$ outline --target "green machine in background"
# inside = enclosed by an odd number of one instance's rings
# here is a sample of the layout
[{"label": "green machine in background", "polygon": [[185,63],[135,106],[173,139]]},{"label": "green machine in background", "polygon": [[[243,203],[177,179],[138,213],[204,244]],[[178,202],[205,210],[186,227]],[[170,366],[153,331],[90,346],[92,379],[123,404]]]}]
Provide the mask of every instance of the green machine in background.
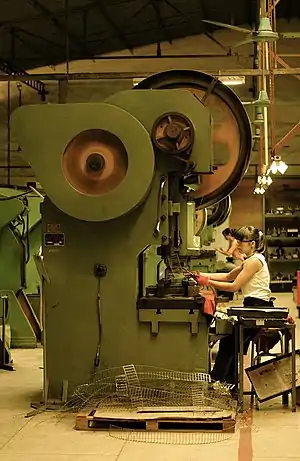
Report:
[{"label": "green machine in background", "polygon": [[0,297],[7,296],[9,308],[6,323],[10,329],[10,347],[32,348],[37,346],[37,342],[41,340],[41,331],[38,319],[33,310],[26,293],[38,292],[39,277],[34,263],[33,254],[41,249],[41,223],[40,206],[41,198],[15,189],[0,188]]},{"label": "green machine in background", "polygon": [[[232,209],[231,199],[229,195],[212,207],[196,210],[194,202],[187,202],[187,218],[190,235],[188,235],[188,249],[187,256],[189,267],[193,270],[204,272],[215,272],[220,269],[224,269],[225,263],[218,263],[215,248],[209,248],[214,242],[214,234],[218,227],[225,223],[231,213]],[[161,258],[158,254],[158,246],[150,246],[144,253],[145,273],[145,286],[156,284],[163,276],[166,266]]]},{"label": "green machine in background", "polygon": [[[97,370],[131,364],[138,364],[191,372],[208,370],[208,320],[203,311],[204,300],[181,270],[195,250],[191,241],[195,209],[207,208],[219,202],[233,191],[240,181],[248,165],[251,151],[251,128],[246,112],[236,95],[219,81],[203,73],[191,71],[170,71],[145,79],[132,90],[117,93],[101,103],[23,106],[12,114],[12,133],[32,167],[46,194],[41,210],[43,239],[42,257],[35,257],[42,282],[43,341],[44,347],[44,400],[64,398],[80,384],[88,382]],[[217,166],[214,160],[217,154],[223,155],[223,161]]]},{"label": "green machine in background", "polygon": [[224,267],[224,263],[217,261],[217,257],[214,245],[215,238],[215,234],[219,227],[223,225],[230,215],[232,208],[230,195],[228,196],[216,204],[206,209],[196,209],[194,213],[194,246],[199,250],[191,257],[190,266],[193,270],[204,272],[215,272]]}]

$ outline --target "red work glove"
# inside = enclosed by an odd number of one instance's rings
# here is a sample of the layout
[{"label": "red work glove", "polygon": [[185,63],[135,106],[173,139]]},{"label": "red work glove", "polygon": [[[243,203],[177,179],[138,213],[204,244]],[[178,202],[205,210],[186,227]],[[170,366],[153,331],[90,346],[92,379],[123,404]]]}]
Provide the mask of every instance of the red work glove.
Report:
[{"label": "red work glove", "polygon": [[291,324],[295,324],[295,320],[293,319],[294,318],[289,315],[287,319],[287,322]]},{"label": "red work glove", "polygon": [[209,278],[201,274],[194,274],[193,277],[195,281],[196,281],[198,285],[207,286],[209,285]]}]

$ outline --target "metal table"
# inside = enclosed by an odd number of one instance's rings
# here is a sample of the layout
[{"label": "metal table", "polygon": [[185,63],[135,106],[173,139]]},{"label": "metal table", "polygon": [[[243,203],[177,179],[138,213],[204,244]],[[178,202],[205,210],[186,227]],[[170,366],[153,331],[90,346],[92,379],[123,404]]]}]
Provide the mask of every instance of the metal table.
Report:
[{"label": "metal table", "polygon": [[[289,347],[290,340],[289,333],[291,333],[291,350],[292,372],[292,387],[291,391],[292,399],[292,411],[296,412],[296,357],[295,324],[288,323],[285,319],[275,318],[251,318],[239,316],[235,327],[236,349],[236,353],[237,355],[235,361],[238,371],[236,374],[238,381],[237,385],[238,389],[238,399],[240,411],[244,411],[244,355],[243,351],[244,341],[244,328],[271,330],[270,329],[283,332],[284,336],[284,354],[289,353],[290,352]],[[282,397],[283,403],[284,405],[288,405],[288,393],[284,393]]]}]

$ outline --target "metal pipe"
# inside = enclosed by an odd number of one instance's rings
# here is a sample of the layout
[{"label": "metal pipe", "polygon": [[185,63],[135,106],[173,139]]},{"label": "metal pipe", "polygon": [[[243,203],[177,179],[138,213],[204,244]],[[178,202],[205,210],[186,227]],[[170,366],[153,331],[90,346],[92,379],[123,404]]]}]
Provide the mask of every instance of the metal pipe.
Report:
[{"label": "metal pipe", "polygon": [[[268,137],[269,132],[268,127],[268,108],[264,105],[263,110],[264,121],[263,128],[264,135],[263,142],[262,170],[260,174],[265,175],[268,163],[268,150],[269,146]],[[268,42],[264,42],[260,44],[261,50],[261,55],[262,57],[261,62],[262,66],[261,70],[262,70],[261,84],[262,90],[267,91],[267,74],[269,71],[269,53]],[[260,0],[260,20],[266,16],[266,0]]]},{"label": "metal pipe", "polygon": [[7,185],[10,186],[11,184],[11,133],[10,126],[11,106],[11,84],[9,80],[7,83]]},{"label": "metal pipe", "polygon": [[69,73],[69,69],[70,53],[70,42],[69,37],[68,18],[69,20],[68,13],[68,0],[65,0],[65,42],[66,62],[66,72],[67,76]]},{"label": "metal pipe", "polygon": [[[257,127],[259,135],[258,146],[258,161],[260,168],[260,172],[263,167],[263,136],[262,127]],[[254,41],[255,52],[256,50],[255,68],[261,70],[263,66],[262,63],[262,47],[260,43]],[[256,1],[256,7],[255,22],[254,27],[256,31],[259,26],[260,18],[261,14],[260,5],[259,1]],[[260,76],[254,76],[253,78],[256,82],[256,92],[254,96],[256,100],[258,99],[260,90],[262,89],[262,82]],[[256,177],[258,180],[258,167],[256,167]],[[256,133],[257,135],[257,130]]]},{"label": "metal pipe", "polygon": [[171,54],[158,56],[156,55],[133,55],[111,56],[87,56],[85,55],[83,59],[77,58],[81,60],[104,61],[141,60],[158,60],[156,61],[167,59],[184,59],[207,58],[226,58],[230,57],[235,58],[250,58],[253,56],[250,54],[242,54],[236,53],[232,54],[228,53],[202,53],[198,54]]},{"label": "metal pipe", "polygon": [[[216,59],[219,58],[229,58],[229,57],[238,59],[241,58],[251,58],[254,56],[252,54],[228,53],[202,53],[198,54],[171,54],[159,56],[155,55],[133,55],[111,56],[97,56],[89,55],[85,54],[84,57],[77,55],[71,57],[72,61],[78,60],[83,61],[111,61],[134,60],[153,60],[162,61],[166,59],[180,59],[187,60],[185,59],[212,58]],[[30,57],[24,56],[22,58],[22,62],[30,61],[31,63],[36,62],[40,63],[40,58],[34,57],[35,56]]]},{"label": "metal pipe", "polygon": [[[264,106],[263,110],[264,118],[264,164],[266,169],[269,162],[269,154],[268,156],[269,145],[268,134],[269,136],[268,117],[268,107]],[[269,51],[268,44],[267,42],[263,44],[264,50],[264,70],[268,71],[269,69]],[[264,75],[263,77],[263,88],[266,92],[267,90],[267,79]]]},{"label": "metal pipe", "polygon": [[287,57],[296,58],[294,57],[298,58],[300,57],[300,53],[283,53],[277,54],[275,53],[277,57],[285,58]]},{"label": "metal pipe", "polygon": [[[149,77],[157,72],[142,72],[104,72],[100,73],[95,72],[83,73],[71,73],[67,76],[69,80],[114,80],[140,78]],[[52,73],[48,74],[40,74],[18,75],[0,75],[0,82],[15,81],[32,81],[39,80],[52,81],[63,80],[67,78],[65,73]],[[261,69],[252,69],[248,68],[244,69],[238,68],[240,69],[215,70],[217,69],[209,70],[202,70],[202,72],[207,73],[213,76],[262,76],[263,73]],[[283,68],[271,70],[264,72],[264,75],[289,75],[300,76],[300,67],[298,68],[289,68],[285,69]]]},{"label": "metal pipe", "polygon": [[[269,123],[270,145],[270,149],[273,156],[273,147],[276,141],[276,123],[275,100],[275,78],[273,74],[268,77],[269,87],[269,98],[271,104],[269,110]],[[276,9],[275,5],[274,0],[268,0],[268,10],[267,10],[270,23],[272,30],[276,33]],[[275,69],[276,65],[276,59],[275,61],[276,51],[276,41],[268,44],[269,69]]]}]

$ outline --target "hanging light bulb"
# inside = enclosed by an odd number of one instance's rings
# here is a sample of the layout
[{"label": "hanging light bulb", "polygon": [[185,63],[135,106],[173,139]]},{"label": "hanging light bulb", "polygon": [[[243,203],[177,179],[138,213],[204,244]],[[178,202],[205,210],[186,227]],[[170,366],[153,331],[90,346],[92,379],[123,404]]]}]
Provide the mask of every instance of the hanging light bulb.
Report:
[{"label": "hanging light bulb", "polygon": [[288,168],[287,164],[283,161],[282,161],[280,156],[275,156],[274,155],[273,160],[267,172],[267,174],[271,174],[270,173],[274,174],[281,173],[282,175],[286,172]]},{"label": "hanging light bulb", "polygon": [[255,186],[254,191],[253,193],[258,195],[261,194],[261,195],[265,193],[265,189],[261,184],[260,185],[258,181]]},{"label": "hanging light bulb", "polygon": [[265,175],[261,177],[261,183],[263,186],[267,186],[267,187],[271,185],[273,181],[272,182],[272,178],[268,175]]},{"label": "hanging light bulb", "polygon": [[267,174],[266,175],[258,176],[257,183],[261,186],[265,188],[265,189],[271,185],[272,183],[273,182],[271,177]]}]

